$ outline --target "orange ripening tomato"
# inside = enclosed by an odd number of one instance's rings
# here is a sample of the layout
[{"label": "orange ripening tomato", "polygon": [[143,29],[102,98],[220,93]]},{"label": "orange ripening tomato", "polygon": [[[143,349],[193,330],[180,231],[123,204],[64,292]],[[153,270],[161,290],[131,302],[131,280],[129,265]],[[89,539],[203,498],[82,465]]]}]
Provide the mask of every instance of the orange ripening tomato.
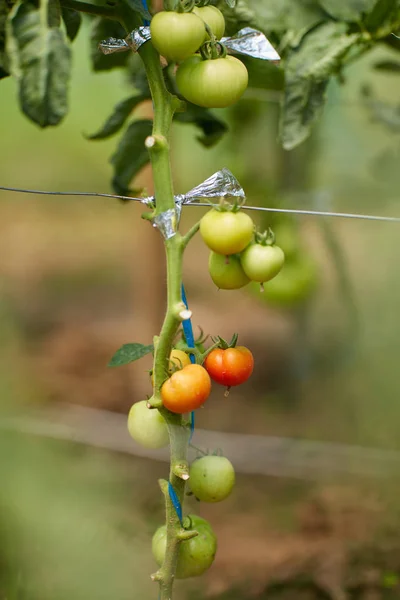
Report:
[{"label": "orange ripening tomato", "polygon": [[211,382],[210,377],[205,368],[197,364],[191,364],[174,373],[163,385],[161,389],[161,394],[164,406],[172,412],[180,414],[190,412],[199,408],[208,399],[211,389]]},{"label": "orange ripening tomato", "polygon": [[215,382],[228,387],[236,386],[242,384],[249,378],[253,371],[254,365],[254,359],[252,354],[248,348],[241,346],[224,349],[219,348],[212,350],[205,360],[204,366],[210,376]]}]

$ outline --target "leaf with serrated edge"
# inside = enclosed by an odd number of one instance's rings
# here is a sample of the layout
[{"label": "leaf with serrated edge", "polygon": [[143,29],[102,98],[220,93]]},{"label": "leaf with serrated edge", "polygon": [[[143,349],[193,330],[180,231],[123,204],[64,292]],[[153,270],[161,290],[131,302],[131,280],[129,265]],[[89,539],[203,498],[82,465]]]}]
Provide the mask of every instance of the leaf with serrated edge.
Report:
[{"label": "leaf with serrated edge", "polygon": [[131,123],[123,135],[115,152],[110,161],[114,167],[113,187],[117,194],[126,195],[130,194],[129,185],[132,179],[149,161],[149,154],[144,144],[147,137],[151,135],[153,123],[149,120],[139,120]]},{"label": "leaf with serrated edge", "polygon": [[118,132],[123,126],[135,107],[139,105],[142,102],[148,99],[148,96],[142,95],[136,95],[128,98],[120,102],[114,107],[114,111],[106,121],[101,129],[96,133],[86,137],[91,140],[101,140],[110,137]]},{"label": "leaf with serrated edge", "polygon": [[137,343],[124,344],[120,349],[118,349],[111,359],[108,365],[110,367],[114,367],[126,365],[139,359],[154,351],[154,345],[144,345]]},{"label": "leaf with serrated edge", "polygon": [[287,150],[293,149],[308,137],[311,127],[318,117],[324,104],[326,89],[330,78],[336,71],[341,60],[347,52],[358,40],[359,34],[346,35],[346,26],[342,23],[329,22],[322,25],[312,31],[304,37],[299,47],[290,52],[287,60],[285,77],[286,81],[280,128],[283,147]]},{"label": "leaf with serrated edge", "polygon": [[12,74],[17,78],[19,87],[19,97],[22,110],[29,118],[41,127],[58,124],[68,111],[67,97],[68,85],[71,66],[71,53],[63,33],[60,29],[48,26],[48,5],[46,0],[42,0],[41,6],[39,10],[32,4],[28,2],[17,3],[11,11],[7,27],[7,49],[10,60]]}]

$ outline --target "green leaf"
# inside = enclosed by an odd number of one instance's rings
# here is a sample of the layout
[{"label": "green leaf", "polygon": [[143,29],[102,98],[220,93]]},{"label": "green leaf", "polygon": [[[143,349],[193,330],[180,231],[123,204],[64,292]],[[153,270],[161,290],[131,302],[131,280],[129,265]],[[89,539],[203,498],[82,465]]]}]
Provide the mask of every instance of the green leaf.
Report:
[{"label": "green leaf", "polygon": [[230,8],[234,8],[236,4],[236,0],[225,0],[227,4]]},{"label": "green leaf", "polygon": [[197,138],[205,147],[210,147],[216,144],[227,131],[228,129],[227,125],[218,118],[209,110],[187,102],[187,109],[185,112],[175,113],[174,120],[183,123],[194,124],[202,131],[202,135]]},{"label": "green leaf", "polygon": [[130,344],[126,344],[119,348],[113,356],[110,361],[108,365],[110,367],[116,367],[126,365],[137,360],[154,351],[154,345],[147,345],[147,346],[137,343],[132,343]]},{"label": "green leaf", "polygon": [[312,28],[326,19],[326,15],[320,6],[318,0],[270,0],[267,2],[261,2],[258,0],[249,0],[249,5],[255,15],[255,20],[254,24],[257,28],[267,32],[273,31],[279,33],[283,33],[289,37],[298,38],[299,32],[303,35]]},{"label": "green leaf", "polygon": [[110,161],[114,167],[113,187],[117,194],[124,195],[129,195],[130,191],[129,186],[132,179],[149,161],[149,154],[144,144],[145,140],[152,132],[152,121],[148,120],[139,120],[131,123],[123,135],[120,141],[117,149]]},{"label": "green leaf", "polygon": [[374,31],[385,25],[388,20],[398,12],[399,8],[395,5],[398,4],[392,0],[375,0],[375,4],[371,12],[367,16],[365,20],[365,24],[366,28],[370,31]]},{"label": "green leaf", "polygon": [[92,65],[93,71],[101,71],[124,67],[129,60],[131,53],[130,51],[104,55],[100,50],[98,46],[102,40],[112,37],[117,38],[123,38],[127,35],[125,29],[116,21],[100,17],[97,17],[92,21],[90,37],[90,48]]},{"label": "green leaf", "polygon": [[72,9],[62,7],[61,9],[62,17],[66,30],[67,36],[72,42],[76,37],[80,28],[82,21],[81,13]]},{"label": "green leaf", "polygon": [[142,0],[125,0],[126,4],[134,11],[139,13],[144,19],[149,20],[151,19],[151,16],[149,12],[144,7]]},{"label": "green leaf", "polygon": [[395,73],[400,73],[400,62],[399,62],[392,60],[383,60],[374,64],[374,68],[380,70]]},{"label": "green leaf", "polygon": [[19,87],[19,98],[22,110],[29,118],[41,127],[58,124],[68,111],[67,95],[71,64],[71,55],[69,47],[62,31],[58,28],[49,26],[49,21],[57,21],[55,14],[46,0],[42,0],[40,10],[29,2],[21,2],[16,4],[10,14],[7,29],[7,49],[10,60],[12,74],[17,78]]},{"label": "green leaf", "polygon": [[364,103],[369,110],[373,120],[386,126],[390,131],[395,132],[400,131],[400,104],[392,104],[377,99],[370,88],[368,86],[364,86],[361,91]]},{"label": "green leaf", "polygon": [[332,16],[336,19],[353,22],[361,22],[363,14],[367,14],[371,12],[375,6],[376,0],[320,0],[321,7]]},{"label": "green leaf", "polygon": [[8,58],[6,52],[6,25],[9,9],[6,0],[0,0],[0,79],[9,76],[9,69]]},{"label": "green leaf", "polygon": [[342,60],[348,51],[358,40],[359,34],[346,35],[346,26],[342,23],[328,22],[313,30],[303,38],[302,42],[298,48],[291,51],[288,56],[285,76],[286,82],[280,128],[283,147],[287,150],[293,149],[308,137],[311,127],[321,113],[325,100],[326,90],[330,77],[337,72]]},{"label": "green leaf", "polygon": [[284,70],[280,68],[268,61],[260,60],[253,58],[243,57],[242,61],[245,65],[248,71],[249,77],[249,89],[253,88],[280,91],[284,90]]},{"label": "green leaf", "polygon": [[113,112],[98,132],[92,135],[86,137],[91,140],[98,140],[105,139],[112,136],[121,129],[135,107],[148,98],[146,95],[139,95],[130,97],[118,103],[114,108]]}]

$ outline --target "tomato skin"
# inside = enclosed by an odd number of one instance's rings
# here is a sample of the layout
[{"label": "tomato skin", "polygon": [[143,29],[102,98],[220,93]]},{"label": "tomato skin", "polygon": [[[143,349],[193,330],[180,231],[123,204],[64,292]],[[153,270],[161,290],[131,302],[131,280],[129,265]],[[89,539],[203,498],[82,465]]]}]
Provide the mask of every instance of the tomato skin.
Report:
[{"label": "tomato skin", "polygon": [[[223,37],[225,30],[225,20],[223,15],[221,11],[215,6],[210,5],[208,6],[200,7],[196,7],[193,9],[193,13],[200,17],[210,28],[217,39],[221,39]],[[208,34],[206,34],[206,39],[210,39]]]},{"label": "tomato skin", "polygon": [[239,60],[231,56],[216,59],[204,60],[200,57],[195,61],[191,56],[187,65],[185,60],[176,72],[176,80],[179,91],[187,100],[199,106],[211,108],[224,108],[237,102],[246,90],[248,83],[248,73],[244,64]]},{"label": "tomato skin", "polygon": [[231,290],[238,289],[248,284],[250,280],[243,271],[239,257],[235,255],[225,256],[212,252],[211,251],[209,259],[209,273],[214,283],[218,289],[227,290]]},{"label": "tomato skin", "polygon": [[129,433],[134,440],[145,447],[155,449],[167,446],[169,442],[169,437],[167,425],[163,417],[157,409],[151,409],[147,408],[147,401],[141,401],[134,404],[131,408],[128,417],[128,429]]},{"label": "tomato skin", "polygon": [[173,413],[182,414],[195,410],[202,406],[209,396],[211,389],[211,380],[205,368],[197,364],[191,364],[176,372],[168,379],[164,383],[161,389],[161,394],[164,406]]},{"label": "tomato skin", "polygon": [[[199,518],[194,515],[189,515],[192,522],[192,528],[198,532],[198,536],[186,541],[180,542],[178,561],[176,573],[176,578],[183,579],[202,575],[213,563],[217,549],[217,539],[209,524],[204,520]],[[152,547],[153,555],[158,565],[161,566],[164,560],[167,542],[167,533],[166,526],[162,525],[155,533],[152,540]]]},{"label": "tomato skin", "polygon": [[205,502],[214,503],[222,501],[228,497],[231,493],[235,483],[235,472],[232,463],[226,458],[222,456],[216,456],[210,455],[198,459],[193,462],[190,469],[190,486],[193,493],[197,499]]},{"label": "tomato skin", "polygon": [[206,34],[203,20],[194,13],[177,13],[173,11],[162,11],[153,16],[150,24],[151,38],[153,44],[157,51],[170,62],[178,62],[182,61],[198,50],[204,41]]},{"label": "tomato skin", "polygon": [[285,256],[281,248],[275,245],[265,246],[256,243],[249,246],[241,255],[241,262],[243,270],[250,279],[261,283],[266,282],[274,278],[280,271],[284,264]]},{"label": "tomato skin", "polygon": [[285,262],[284,266],[278,275],[265,285],[265,290],[263,294],[260,294],[258,284],[251,285],[251,290],[257,293],[258,298],[270,304],[278,306],[290,307],[298,305],[310,299],[318,284],[318,276],[317,267],[314,261],[310,258],[306,256],[299,256],[298,258]]},{"label": "tomato skin", "polygon": [[219,211],[213,208],[203,216],[200,222],[200,232],[203,240],[210,249],[215,252],[222,255],[228,255],[237,254],[243,251],[250,242],[253,236],[254,224],[250,216],[243,212]]},{"label": "tomato skin", "polygon": [[239,385],[248,380],[252,373],[254,368],[254,359],[252,353],[248,348],[241,346],[236,346],[238,347],[225,349],[217,348],[211,351],[205,359],[204,366],[212,380],[227,387],[231,387]]}]

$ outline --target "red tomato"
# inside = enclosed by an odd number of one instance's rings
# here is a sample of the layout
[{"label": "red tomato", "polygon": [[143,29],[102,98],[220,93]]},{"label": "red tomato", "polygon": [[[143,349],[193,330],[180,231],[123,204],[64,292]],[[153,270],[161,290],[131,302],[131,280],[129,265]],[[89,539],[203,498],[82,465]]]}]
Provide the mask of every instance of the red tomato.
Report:
[{"label": "red tomato", "polygon": [[239,346],[234,348],[222,349],[218,348],[213,350],[205,359],[204,366],[211,378],[218,383],[225,386],[230,387],[242,384],[249,378],[253,371],[254,365],[254,361],[252,353],[245,347]]},{"label": "red tomato", "polygon": [[211,390],[211,380],[205,368],[197,364],[191,364],[174,373],[163,385],[161,389],[161,394],[164,406],[172,412],[180,414],[190,412],[199,408],[207,399]]}]

